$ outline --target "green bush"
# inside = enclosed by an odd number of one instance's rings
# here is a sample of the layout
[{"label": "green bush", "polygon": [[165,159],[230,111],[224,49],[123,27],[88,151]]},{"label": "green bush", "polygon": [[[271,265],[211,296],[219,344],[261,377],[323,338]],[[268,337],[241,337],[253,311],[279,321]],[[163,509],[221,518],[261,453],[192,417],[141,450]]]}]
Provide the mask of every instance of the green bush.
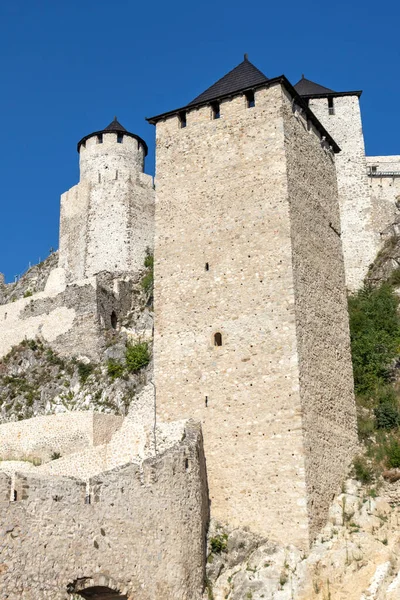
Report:
[{"label": "green bush", "polygon": [[29,297],[33,295],[33,292],[31,290],[27,290],[23,295],[24,299],[25,298]]},{"label": "green bush", "polygon": [[398,353],[400,345],[400,320],[397,310],[399,300],[390,285],[384,284],[378,288],[366,287],[349,298],[349,308],[351,343],[355,389],[356,393],[362,395],[372,395],[377,386],[387,383],[389,379],[391,363]]},{"label": "green bush", "polygon": [[400,444],[398,440],[393,437],[388,443],[386,447],[386,463],[388,468],[400,468]]},{"label": "green bush", "polygon": [[365,458],[361,456],[356,456],[353,462],[354,471],[356,479],[360,481],[361,483],[366,484],[370,483],[373,479],[373,470],[367,462]]},{"label": "green bush", "polygon": [[150,354],[148,344],[147,342],[140,342],[136,344],[128,344],[126,350],[125,356],[127,368],[130,372],[136,372],[147,365],[150,360]]},{"label": "green bush", "polygon": [[384,429],[389,430],[398,427],[400,423],[400,413],[398,400],[393,387],[388,385],[384,386],[380,386],[375,389],[374,396],[374,403],[377,405],[374,407],[375,423],[376,429]]},{"label": "green bush", "polygon": [[124,373],[124,366],[119,362],[113,359],[109,359],[107,363],[107,372],[109,377],[113,380],[117,379],[115,378],[121,378]]},{"label": "green bush", "polygon": [[149,270],[144,276],[141,282],[141,285],[146,295],[150,295],[153,291],[154,275],[153,271],[154,263],[154,258],[149,249],[147,249],[147,254],[144,261],[144,266]]},{"label": "green bush", "polygon": [[145,258],[144,265],[147,268],[153,269],[154,265],[154,259],[153,255],[149,253],[149,250]]},{"label": "green bush", "polygon": [[150,294],[152,292],[154,280],[153,279],[153,272],[148,272],[143,278],[141,282],[141,285],[143,289],[146,294]]},{"label": "green bush", "polygon": [[94,369],[95,368],[93,364],[80,362],[78,360],[77,365],[79,378],[82,385],[84,385],[86,382],[88,378],[92,373]]},{"label": "green bush", "polygon": [[223,534],[221,535],[215,535],[217,536],[211,538],[210,540],[210,544],[211,552],[215,554],[221,554],[221,552],[226,552],[227,550],[227,542],[228,538],[227,534]]},{"label": "green bush", "polygon": [[400,286],[400,268],[396,268],[391,274],[389,280],[390,285],[395,286],[395,287]]},{"label": "green bush", "polygon": [[392,404],[388,403],[383,403],[374,408],[374,412],[376,421],[376,429],[392,429],[398,427],[400,423],[400,413],[398,407]]}]

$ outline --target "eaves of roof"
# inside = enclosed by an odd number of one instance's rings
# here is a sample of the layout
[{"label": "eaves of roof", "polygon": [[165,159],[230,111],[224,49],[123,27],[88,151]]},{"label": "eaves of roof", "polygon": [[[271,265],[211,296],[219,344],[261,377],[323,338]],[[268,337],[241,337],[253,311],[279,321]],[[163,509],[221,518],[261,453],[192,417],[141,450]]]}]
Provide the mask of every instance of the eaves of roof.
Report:
[{"label": "eaves of roof", "polygon": [[80,140],[77,145],[77,150],[79,154],[80,150],[80,146],[86,142],[89,138],[103,134],[112,133],[121,134],[125,136],[131,137],[137,140],[143,147],[145,151],[145,157],[148,153],[148,147],[145,141],[139,136],[128,131],[115,119],[109,126],[108,125],[105,129],[94,132],[87,135]]},{"label": "eaves of roof", "polygon": [[327,98],[330,97],[335,98],[333,97],[355,96],[360,97],[362,94],[362,90],[356,90],[358,91],[338,92],[333,92],[318,94],[307,94],[301,95],[302,98],[309,99]]}]

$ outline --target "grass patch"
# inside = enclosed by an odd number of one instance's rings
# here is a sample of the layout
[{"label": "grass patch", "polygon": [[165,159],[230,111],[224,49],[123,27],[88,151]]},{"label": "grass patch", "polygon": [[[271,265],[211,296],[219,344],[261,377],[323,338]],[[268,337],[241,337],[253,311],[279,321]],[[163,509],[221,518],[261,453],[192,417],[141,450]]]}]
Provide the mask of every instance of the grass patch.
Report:
[{"label": "grass patch", "polygon": [[357,456],[353,462],[354,473],[357,480],[364,484],[368,484],[372,482],[374,477],[374,473],[372,468],[364,456]]},{"label": "grass patch", "polygon": [[77,364],[78,373],[81,385],[85,385],[86,382],[89,377],[93,372],[95,368],[95,366],[91,363],[85,363],[78,361]]},{"label": "grass patch", "polygon": [[211,553],[216,554],[220,554],[227,551],[227,544],[228,536],[225,532],[224,534],[215,536],[210,539],[210,543]]},{"label": "grass patch", "polygon": [[120,378],[124,375],[124,366],[119,362],[113,359],[109,359],[107,363],[107,373],[110,378],[114,381],[115,379]]},{"label": "grass patch", "polygon": [[144,262],[144,266],[146,267],[147,271],[143,278],[142,277],[141,285],[146,295],[150,296],[153,292],[154,276],[154,258],[149,249],[147,249],[147,253]]}]

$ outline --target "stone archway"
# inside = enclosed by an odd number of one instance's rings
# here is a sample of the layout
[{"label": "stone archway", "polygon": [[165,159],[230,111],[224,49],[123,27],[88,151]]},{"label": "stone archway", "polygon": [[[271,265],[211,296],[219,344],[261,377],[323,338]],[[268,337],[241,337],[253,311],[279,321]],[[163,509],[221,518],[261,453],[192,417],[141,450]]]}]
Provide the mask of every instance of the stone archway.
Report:
[{"label": "stone archway", "polygon": [[81,578],[76,580],[67,587],[67,590],[72,596],[71,600],[130,600],[123,586],[112,579],[102,574],[98,574],[90,578]]},{"label": "stone archway", "polygon": [[128,600],[128,597],[108,587],[102,586],[94,586],[78,592],[78,597],[84,598],[86,600]]}]

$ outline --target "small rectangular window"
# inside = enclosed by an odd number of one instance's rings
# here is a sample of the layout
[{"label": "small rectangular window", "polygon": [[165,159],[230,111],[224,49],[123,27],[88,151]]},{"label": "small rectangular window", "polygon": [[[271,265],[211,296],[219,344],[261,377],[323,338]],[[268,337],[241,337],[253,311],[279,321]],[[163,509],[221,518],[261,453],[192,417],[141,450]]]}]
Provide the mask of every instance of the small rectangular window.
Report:
[{"label": "small rectangular window", "polygon": [[246,100],[246,104],[247,108],[253,108],[255,105],[255,96],[253,91],[249,91],[245,93]]},{"label": "small rectangular window", "polygon": [[376,173],[377,171],[377,166],[371,166],[371,171],[372,173]]},{"label": "small rectangular window", "polygon": [[328,109],[329,115],[334,115],[335,113],[334,105],[334,101],[333,97],[329,97],[328,100]]},{"label": "small rectangular window", "polygon": [[123,143],[123,135],[122,133],[118,133],[117,136],[117,143]]},{"label": "small rectangular window", "polygon": [[180,126],[181,128],[185,128],[187,124],[186,117],[186,112],[182,111],[183,112],[180,112],[178,116],[179,118]]},{"label": "small rectangular window", "polygon": [[220,117],[220,104],[217,102],[216,102],[211,105],[212,111],[212,119],[219,119]]},{"label": "small rectangular window", "polygon": [[97,143],[99,143],[99,144],[103,143],[103,134],[98,134],[97,137]]}]

